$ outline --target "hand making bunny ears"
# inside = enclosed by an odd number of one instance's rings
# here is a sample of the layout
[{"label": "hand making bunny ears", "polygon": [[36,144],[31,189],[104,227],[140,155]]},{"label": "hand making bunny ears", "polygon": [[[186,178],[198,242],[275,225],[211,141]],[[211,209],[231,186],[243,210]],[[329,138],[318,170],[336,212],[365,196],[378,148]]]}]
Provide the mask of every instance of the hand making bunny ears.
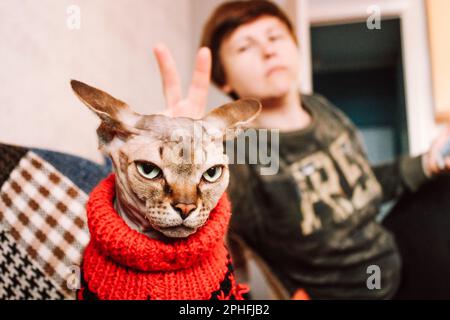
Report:
[{"label": "hand making bunny ears", "polygon": [[157,60],[163,85],[163,89],[166,101],[166,109],[162,114],[174,117],[189,117],[195,119],[199,119],[204,115],[207,103],[208,89],[210,82],[210,77],[212,60],[209,48],[205,47],[200,48],[197,54],[195,65],[191,82],[187,96],[183,99],[180,77],[174,60],[168,48],[163,44],[159,44],[154,47],[153,51]]}]

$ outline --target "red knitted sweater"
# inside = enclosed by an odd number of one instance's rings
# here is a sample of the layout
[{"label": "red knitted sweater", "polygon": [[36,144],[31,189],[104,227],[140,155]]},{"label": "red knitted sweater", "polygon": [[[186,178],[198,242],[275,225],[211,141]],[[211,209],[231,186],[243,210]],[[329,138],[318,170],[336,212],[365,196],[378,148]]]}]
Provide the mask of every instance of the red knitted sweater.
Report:
[{"label": "red knitted sweater", "polygon": [[230,203],[225,192],[216,206],[211,212],[208,221],[194,234],[184,239],[175,239],[170,244],[150,238],[130,228],[115,211],[113,204],[115,192],[115,175],[110,175],[93,190],[87,204],[87,216],[91,239],[85,250],[82,264],[81,287],[77,294],[78,299],[161,299],[165,300],[180,299],[243,299],[243,294],[247,293],[248,289],[236,283],[230,258],[224,243],[224,237],[230,217]]}]

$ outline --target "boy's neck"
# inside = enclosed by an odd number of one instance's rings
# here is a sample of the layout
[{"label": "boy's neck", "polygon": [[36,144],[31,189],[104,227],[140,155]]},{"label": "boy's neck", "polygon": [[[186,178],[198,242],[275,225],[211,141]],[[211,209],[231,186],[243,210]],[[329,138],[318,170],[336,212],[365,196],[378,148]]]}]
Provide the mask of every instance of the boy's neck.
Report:
[{"label": "boy's neck", "polygon": [[291,92],[284,96],[279,98],[274,98],[261,100],[263,107],[261,112],[257,119],[254,122],[254,126],[259,128],[278,129],[282,132],[293,131],[302,129],[308,126],[312,121],[312,117],[302,106],[301,97],[298,91],[291,90]]}]

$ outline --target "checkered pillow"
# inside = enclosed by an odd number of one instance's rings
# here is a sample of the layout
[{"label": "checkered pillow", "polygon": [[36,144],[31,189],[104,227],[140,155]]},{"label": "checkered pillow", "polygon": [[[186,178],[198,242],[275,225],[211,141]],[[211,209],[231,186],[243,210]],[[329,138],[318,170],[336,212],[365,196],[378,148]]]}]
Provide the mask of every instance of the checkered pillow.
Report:
[{"label": "checkered pillow", "polygon": [[[81,263],[82,253],[89,240],[89,235],[86,222],[85,204],[87,200],[87,194],[49,163],[32,151],[27,151],[21,156],[19,161],[10,172],[0,189],[0,249],[0,298],[15,299],[29,298],[34,299],[75,299],[75,292],[71,290],[69,280],[73,280],[73,273]],[[0,158],[0,170],[4,169],[2,163],[6,155],[2,154]]]}]

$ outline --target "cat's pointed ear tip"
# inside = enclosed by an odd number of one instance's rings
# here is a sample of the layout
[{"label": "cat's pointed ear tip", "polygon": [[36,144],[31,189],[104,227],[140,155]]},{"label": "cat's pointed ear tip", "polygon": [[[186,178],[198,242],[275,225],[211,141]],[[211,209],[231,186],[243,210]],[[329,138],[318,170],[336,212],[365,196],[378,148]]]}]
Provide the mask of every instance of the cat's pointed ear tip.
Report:
[{"label": "cat's pointed ear tip", "polygon": [[87,86],[87,85],[80,81],[73,79],[71,79],[70,82],[71,88],[76,92],[80,90],[78,89],[80,89]]},{"label": "cat's pointed ear tip", "polygon": [[253,103],[260,103],[260,100],[256,99],[258,98],[249,97],[247,98],[242,99],[243,101],[247,101]]},{"label": "cat's pointed ear tip", "polygon": [[248,103],[252,105],[253,106],[261,106],[261,104],[260,100],[256,99],[257,98],[253,98],[249,97],[251,98],[246,98],[239,100],[245,103]]},{"label": "cat's pointed ear tip", "polygon": [[250,106],[255,113],[258,114],[260,113],[262,109],[262,105],[260,101],[261,100],[259,100],[255,98],[247,98],[240,100],[244,103]]}]

